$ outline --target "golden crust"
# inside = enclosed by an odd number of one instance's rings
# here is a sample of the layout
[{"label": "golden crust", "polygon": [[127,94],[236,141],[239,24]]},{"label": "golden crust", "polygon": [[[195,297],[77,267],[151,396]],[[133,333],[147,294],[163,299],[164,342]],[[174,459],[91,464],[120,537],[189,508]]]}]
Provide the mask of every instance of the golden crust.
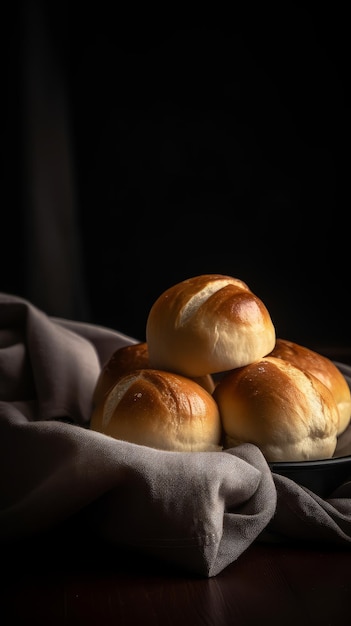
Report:
[{"label": "golden crust", "polygon": [[149,313],[146,328],[146,338],[148,343],[150,363],[152,367],[177,372],[190,377],[221,372],[245,365],[269,353],[275,345],[275,329],[268,311],[264,304],[249,288],[242,280],[228,276],[215,274],[197,276],[181,282],[166,290],[154,303]]},{"label": "golden crust", "polygon": [[350,422],[351,414],[351,392],[346,380],[342,373],[332,361],[326,357],[306,347],[282,338],[277,338],[275,347],[269,355],[278,358],[283,359],[312,374],[328,387],[335,399],[339,412],[339,420],[338,435],[345,431]]},{"label": "golden crust", "polygon": [[224,448],[244,442],[251,442],[259,447],[268,461],[295,461],[330,458],[335,451],[339,418],[338,410],[332,393],[319,379],[282,359],[271,357],[266,357],[251,364],[228,372],[217,385],[213,395],[218,405],[225,435]]},{"label": "golden crust", "polygon": [[[103,366],[96,384],[93,396],[93,409],[91,419],[91,427],[95,430],[99,430],[102,417],[102,405],[107,395],[112,388],[121,377],[136,370],[150,368],[148,347],[146,342],[140,342],[121,347],[115,351]],[[212,376],[209,374],[193,378],[195,381],[211,394],[215,386]]]},{"label": "golden crust", "polygon": [[218,407],[211,394],[193,380],[173,373],[150,369],[141,369],[121,377],[108,393],[101,407],[98,427],[93,429],[115,438],[160,449],[178,451],[197,451],[220,450],[221,435],[222,429]]},{"label": "golden crust", "polygon": [[114,352],[104,365],[101,371],[95,387],[93,398],[93,405],[97,406],[120,377],[136,369],[148,367],[149,361],[148,350],[146,342],[138,342],[140,343],[131,344],[121,347]]}]

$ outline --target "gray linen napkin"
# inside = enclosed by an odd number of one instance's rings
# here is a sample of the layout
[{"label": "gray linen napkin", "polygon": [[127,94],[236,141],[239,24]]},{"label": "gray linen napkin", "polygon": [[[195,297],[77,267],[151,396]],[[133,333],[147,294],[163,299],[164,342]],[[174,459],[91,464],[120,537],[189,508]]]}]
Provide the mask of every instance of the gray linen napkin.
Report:
[{"label": "gray linen napkin", "polygon": [[221,452],[182,453],[161,451],[117,440],[89,430],[92,394],[102,365],[116,348],[136,340],[111,329],[49,317],[26,300],[7,294],[0,294],[0,542],[16,541],[43,532],[56,532],[62,522],[66,524],[78,514],[91,535],[112,546],[135,549],[177,565],[195,574],[207,577],[215,576],[243,553],[252,542],[261,538],[266,530],[290,538],[298,527],[289,512],[292,507],[299,522],[297,536],[303,537],[311,533],[327,541],[349,544],[351,535],[351,489],[347,486],[333,499],[325,501],[287,479],[273,475],[259,448],[249,444]]}]

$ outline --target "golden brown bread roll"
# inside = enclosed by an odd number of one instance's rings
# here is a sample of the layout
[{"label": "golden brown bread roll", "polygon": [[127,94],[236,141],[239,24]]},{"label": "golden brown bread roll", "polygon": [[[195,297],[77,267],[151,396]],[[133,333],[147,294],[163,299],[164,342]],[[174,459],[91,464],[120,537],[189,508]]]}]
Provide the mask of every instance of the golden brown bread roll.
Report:
[{"label": "golden brown bread roll", "polygon": [[251,364],[228,372],[218,383],[213,394],[219,408],[224,432],[224,449],[248,441],[258,446],[268,462],[279,461],[298,461],[331,458],[336,448],[339,415],[335,400],[329,389],[317,378],[311,374],[280,358],[266,357]]},{"label": "golden brown bread roll", "polygon": [[131,344],[123,346],[114,351],[102,368],[94,390],[93,401],[93,405],[98,406],[106,394],[116,382],[118,378],[136,369],[148,368],[149,364],[148,348],[146,342],[138,342],[140,343]]},{"label": "golden brown bread roll", "polygon": [[275,347],[269,356],[283,359],[311,373],[327,386],[334,396],[339,412],[339,418],[338,435],[345,431],[350,422],[351,414],[351,394],[350,389],[344,376],[334,363],[326,357],[305,347],[282,338],[277,338]]},{"label": "golden brown bread roll", "polygon": [[110,390],[103,402],[101,416],[101,420],[91,421],[91,428],[115,438],[159,449],[177,451],[199,451],[220,450],[222,429],[218,407],[211,394],[193,380],[173,373],[150,369],[140,369],[121,377]]},{"label": "golden brown bread roll", "polygon": [[92,403],[93,407],[90,426],[93,430],[101,431],[101,425],[103,406],[104,401],[108,393],[120,377],[134,370],[148,367],[149,362],[147,345],[144,341],[137,343],[123,346],[114,351],[102,368],[94,390]]},{"label": "golden brown bread roll", "polygon": [[255,295],[243,281],[229,276],[214,274],[206,274],[187,279],[173,286],[160,295],[151,308],[147,319],[146,332],[150,363],[153,368],[177,372],[190,377],[221,372],[245,365],[268,354],[275,346],[275,329],[269,313],[262,301]]},{"label": "golden brown bread roll", "polygon": [[[99,430],[102,416],[102,412],[103,400],[119,378],[138,369],[150,369],[149,358],[147,342],[140,342],[123,346],[114,351],[102,368],[96,384],[93,396],[93,410],[91,418],[91,425],[94,430]],[[212,393],[215,385],[212,376],[209,374],[199,377],[194,377],[194,380],[210,393]]]}]

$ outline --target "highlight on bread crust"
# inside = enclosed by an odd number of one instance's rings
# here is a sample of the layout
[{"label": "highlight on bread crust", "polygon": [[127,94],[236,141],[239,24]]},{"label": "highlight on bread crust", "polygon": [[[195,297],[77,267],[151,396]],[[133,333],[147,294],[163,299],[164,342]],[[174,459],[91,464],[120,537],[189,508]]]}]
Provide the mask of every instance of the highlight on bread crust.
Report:
[{"label": "highlight on bread crust", "polygon": [[223,447],[228,448],[247,441],[259,447],[268,462],[287,461],[300,461],[331,458],[336,448],[339,413],[332,393],[320,380],[311,374],[280,358],[265,357],[249,365],[228,372],[218,383],[213,394],[219,408],[224,432]]},{"label": "highlight on bread crust", "polygon": [[[129,344],[121,347],[114,351],[102,368],[95,387],[93,395],[93,407],[91,419],[91,427],[95,430],[99,430],[101,426],[102,412],[103,403],[108,393],[118,380],[118,379],[127,374],[139,369],[150,369],[148,347],[146,342],[139,342],[134,344]],[[192,379],[210,393],[214,391],[215,384],[211,374],[200,376]]]},{"label": "highlight on bread crust", "polygon": [[332,361],[326,357],[306,347],[285,339],[277,338],[275,346],[269,356],[283,359],[312,374],[328,387],[335,399],[339,413],[339,418],[338,435],[342,434],[349,425],[351,417],[351,394],[349,386],[345,378],[342,373]]},{"label": "highlight on bread crust", "polygon": [[95,387],[93,398],[93,405],[96,406],[102,401],[106,394],[116,382],[118,378],[136,369],[141,369],[149,366],[149,361],[148,350],[146,342],[139,342],[134,344],[129,344],[121,347],[114,351],[102,368]]},{"label": "highlight on bread crust", "polygon": [[265,305],[249,288],[242,280],[233,277],[217,274],[207,274],[190,278],[172,286],[160,295],[151,308],[147,319],[146,332],[150,363],[153,368],[177,372],[190,377],[212,374],[225,371],[248,364],[266,355],[275,347],[275,329],[269,313]]},{"label": "highlight on bread crust", "polygon": [[211,394],[195,381],[173,373],[150,369],[141,369],[125,375],[118,379],[103,401],[98,420],[91,421],[91,428],[115,438],[159,449],[175,451],[212,451],[221,449],[222,428],[218,407]]}]

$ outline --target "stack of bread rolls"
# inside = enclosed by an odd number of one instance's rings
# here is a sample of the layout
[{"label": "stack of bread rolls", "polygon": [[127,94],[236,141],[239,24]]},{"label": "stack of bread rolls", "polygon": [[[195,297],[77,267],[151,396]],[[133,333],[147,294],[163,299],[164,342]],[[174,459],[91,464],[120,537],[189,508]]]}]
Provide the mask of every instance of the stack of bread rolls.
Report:
[{"label": "stack of bread rolls", "polygon": [[332,458],[339,435],[349,426],[351,415],[351,393],[345,378],[333,362],[308,348],[277,337],[272,319],[264,304],[241,279],[219,274],[207,274],[190,278],[174,285],[161,294],[150,309],[146,325],[146,341],[125,346],[114,352],[102,369],[94,391],[90,428],[116,438],[160,449],[176,451],[204,451],[225,449],[246,442],[258,445],[268,462]]}]

